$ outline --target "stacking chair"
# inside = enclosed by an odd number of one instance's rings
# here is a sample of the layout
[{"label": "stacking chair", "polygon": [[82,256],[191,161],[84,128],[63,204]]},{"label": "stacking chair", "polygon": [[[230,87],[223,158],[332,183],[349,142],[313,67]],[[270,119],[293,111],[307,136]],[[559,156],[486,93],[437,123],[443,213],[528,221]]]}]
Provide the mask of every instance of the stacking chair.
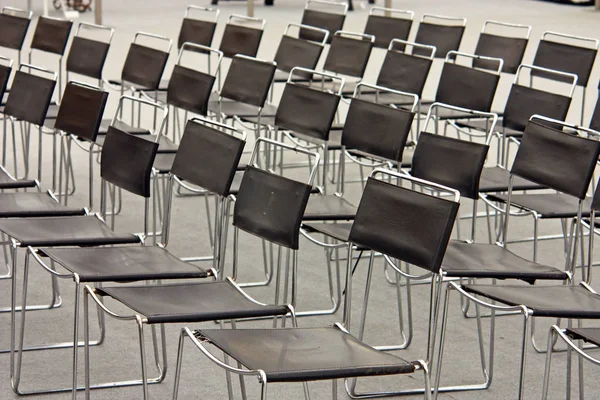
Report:
[{"label": "stacking chair", "polygon": [[76,31],[73,37],[66,63],[66,80],[70,81],[70,74],[75,74],[96,80],[97,86],[101,86],[103,81],[103,70],[108,52],[109,51],[114,33],[114,29],[104,26],[85,23],[79,23]]},{"label": "stacking chair", "polygon": [[[421,19],[414,41],[418,43],[432,46],[436,48],[436,52],[435,57],[440,58],[445,58],[449,51],[458,51],[459,49],[467,22],[465,18],[461,18],[424,14]],[[413,54],[423,54],[422,49],[417,48],[413,50]]]},{"label": "stacking chair", "polygon": [[[502,73],[515,74],[520,64],[522,64],[524,55],[528,44],[531,32],[531,26],[488,20],[484,24],[475,48],[474,54],[489,57],[503,59],[503,66]],[[484,60],[475,60],[473,65],[479,68],[496,70],[496,62],[491,63]]]},{"label": "stacking chair", "polygon": [[[370,270],[375,251],[419,266],[432,272],[436,277],[446,245],[451,233],[458,207],[459,193],[442,186],[410,177],[388,170],[376,169],[367,182],[349,239],[346,278],[346,297],[343,321],[331,327],[315,328],[220,330],[201,329],[193,331],[187,327],[182,330],[175,382],[174,398],[177,398],[184,341],[186,337],[211,361],[227,371],[237,374],[256,377],[261,387],[261,399],[267,399],[267,383],[284,383],[323,380],[333,380],[332,396],[337,398],[337,379],[414,373],[421,370],[424,375],[424,388],[407,390],[403,393],[423,393],[426,398],[431,398],[431,386],[429,382],[430,350],[424,359],[410,362],[375,349],[349,334],[352,279],[351,271],[353,247],[357,246],[370,250]],[[432,300],[430,304],[429,347],[432,343],[437,312],[436,289],[432,284]],[[415,191],[399,186],[404,182],[420,187],[432,189],[451,196],[450,200]],[[212,355],[208,348],[209,344],[242,364],[234,367]],[[397,185],[388,182],[389,178],[400,181]],[[429,229],[419,229],[425,225]]]},{"label": "stacking chair", "polygon": [[[219,50],[223,53],[224,57],[232,58],[238,55],[243,55],[256,58],[266,24],[266,20],[262,19],[233,14],[228,17],[227,23],[220,43]],[[253,24],[258,27],[250,27],[243,24]]]},{"label": "stacking chair", "polygon": [[[235,283],[238,265],[238,255],[236,250],[234,256],[232,277],[208,283],[192,282],[177,284],[107,287],[95,290],[87,286],[86,291],[99,306],[112,317],[137,321],[139,331],[142,366],[142,380],[144,384],[144,399],[148,398],[143,331],[144,325],[222,320],[278,316],[293,313],[296,289],[297,256],[293,255],[292,286],[292,301],[290,305],[265,305],[257,302],[244,293]],[[262,141],[275,146],[283,145],[262,138],[257,141],[249,164],[246,169],[236,200],[233,212],[234,240],[237,245],[240,230],[279,245],[288,252],[296,252],[299,245],[299,229],[301,217],[310,192],[315,173],[311,172],[307,183],[285,178],[258,167],[256,163],[257,153]],[[206,160],[186,146],[184,160],[176,159],[173,171],[185,171],[187,176],[196,177],[195,183],[209,187],[225,201],[243,148],[240,144],[235,145],[234,140],[240,142],[238,138],[231,138],[229,134],[216,131],[210,139],[207,132],[194,140],[194,146],[211,161],[208,166]],[[136,316],[123,316],[111,311],[100,297],[113,299],[128,306]],[[86,387],[89,386],[89,357],[86,356]],[[313,156],[318,163],[318,155],[297,149],[301,153]],[[219,173],[215,175],[215,165],[219,165]],[[86,344],[89,339],[86,328]]]},{"label": "stacking chair", "polygon": [[10,93],[3,111],[5,125],[3,143],[2,165],[7,165],[6,153],[7,149],[8,132],[6,121],[10,125],[12,136],[14,175],[19,178],[17,154],[17,135],[16,122],[19,122],[22,138],[24,173],[23,177],[29,178],[30,156],[29,148],[32,126],[37,126],[39,135],[38,148],[38,166],[37,177],[39,181],[42,173],[42,127],[46,118],[46,113],[50,105],[56,84],[57,73],[28,64],[21,64],[14,77]]},{"label": "stacking chair", "polygon": [[[342,2],[323,0],[307,0],[303,13],[301,21],[301,25],[306,25],[323,29],[329,32],[327,43],[331,43],[334,33],[343,29],[348,7],[346,3]],[[319,42],[322,36],[320,32],[316,32],[312,30],[301,29],[299,35],[300,39]]]},{"label": "stacking chair", "polygon": [[[585,119],[585,108],[587,87],[600,44],[599,40],[593,38],[589,38],[554,32],[546,31],[541,37],[536,54],[534,58],[533,65],[559,71],[569,72],[577,76],[577,86],[582,87],[581,102],[581,113],[580,124],[583,124]],[[556,76],[550,76],[541,72],[536,71],[533,76],[539,76],[551,79],[556,79]]]},{"label": "stacking chair", "polygon": [[414,17],[414,12],[411,11],[379,7],[372,7],[369,14],[364,30],[364,34],[370,35],[375,37],[374,45],[376,48],[387,49],[390,43],[393,39],[408,40]]},{"label": "stacking chair", "polygon": [[[510,256],[511,260],[505,258],[512,271],[507,271],[505,266],[492,272],[486,267],[482,268],[482,261],[488,257],[487,253],[475,254],[477,277],[524,280],[532,283],[539,279],[557,279],[562,272],[564,279],[571,279],[576,262],[578,243],[581,233],[581,217],[589,217],[590,202],[586,195],[600,150],[598,141],[564,132],[559,128],[579,129],[572,125],[542,117],[534,116],[528,124],[511,170],[511,176],[520,176],[551,187],[560,192],[543,195],[527,194],[518,197],[528,196],[539,199],[543,198],[546,204],[553,206],[567,218],[577,217],[572,223],[566,248],[566,271],[559,271]],[[448,320],[448,308],[450,292],[455,289],[465,298],[479,306],[491,309],[490,354],[494,352],[495,312],[517,312],[523,316],[523,332],[521,354],[521,364],[518,397],[522,399],[524,391],[525,362],[530,318],[540,316],[555,318],[580,318],[568,316],[574,306],[584,304],[592,310],[597,309],[600,304],[593,294],[583,287],[577,288],[571,284],[559,286],[526,286],[469,284],[464,286],[449,281],[446,290],[437,368],[441,369],[446,327]],[[469,244],[465,244],[453,270],[471,274],[466,266],[473,263],[463,257],[469,253]],[[513,214],[508,214],[513,200],[517,200],[509,183],[508,199],[504,216],[504,244],[506,240],[508,220]],[[492,304],[483,300],[479,296],[485,297],[503,305]],[[580,129],[586,134],[597,135],[592,130]],[[494,259],[505,257],[506,253],[493,255]],[[481,341],[481,326],[478,320],[478,329]],[[575,209],[574,215],[570,215],[570,208]],[[573,154],[578,154],[578,158],[573,158]]]},{"label": "stacking chair", "polygon": [[9,7],[2,7],[0,14],[0,47],[17,51],[17,67],[21,65],[22,59],[22,54],[21,54],[24,42],[31,20],[33,12]]}]

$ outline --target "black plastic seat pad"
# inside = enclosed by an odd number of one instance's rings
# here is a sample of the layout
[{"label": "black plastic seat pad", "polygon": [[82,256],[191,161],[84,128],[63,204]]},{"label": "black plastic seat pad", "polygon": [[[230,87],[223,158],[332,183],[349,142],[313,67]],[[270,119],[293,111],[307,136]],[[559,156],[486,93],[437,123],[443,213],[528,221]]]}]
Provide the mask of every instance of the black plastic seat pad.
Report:
[{"label": "black plastic seat pad", "polygon": [[303,221],[336,220],[351,220],[355,217],[357,208],[345,199],[341,197],[333,195],[320,195],[311,195],[310,197],[304,214]]},{"label": "black plastic seat pad", "polygon": [[[572,218],[577,216],[578,199],[572,196],[560,193],[533,194],[530,193],[526,194],[513,194],[511,197],[511,205],[519,207],[528,210],[537,212],[541,218]],[[582,216],[587,217],[590,215],[591,199],[586,198],[583,203],[583,209]],[[494,201],[507,202],[508,196],[504,194],[492,194],[487,197]]]},{"label": "black plastic seat pad", "polygon": [[26,193],[20,192],[18,193],[0,193],[0,218],[17,218],[40,217],[63,216],[70,216],[85,215],[86,209],[66,206],[58,202],[47,193],[33,192]]}]

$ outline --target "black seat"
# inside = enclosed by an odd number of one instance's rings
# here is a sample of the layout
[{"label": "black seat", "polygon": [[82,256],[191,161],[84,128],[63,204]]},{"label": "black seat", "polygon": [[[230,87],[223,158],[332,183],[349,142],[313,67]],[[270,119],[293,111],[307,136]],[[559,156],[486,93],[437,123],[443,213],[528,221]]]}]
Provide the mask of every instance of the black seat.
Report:
[{"label": "black seat", "polygon": [[69,207],[59,203],[51,194],[31,192],[32,193],[0,193],[0,218],[25,218],[34,217],[67,216],[84,215],[86,211],[83,208]]},{"label": "black seat", "polygon": [[[506,192],[508,189],[508,183],[510,176],[510,172],[505,168],[498,166],[492,167],[485,167],[482,172],[479,184],[479,189],[480,193],[489,193]],[[543,186],[514,175],[512,185],[513,191],[522,191],[540,189],[544,188]]]},{"label": "black seat", "polygon": [[365,26],[364,33],[375,37],[374,46],[378,48],[387,49],[390,43],[393,39],[408,40],[411,28],[413,24],[414,12],[410,11],[383,8],[381,7],[372,7]]},{"label": "black seat", "polygon": [[[502,72],[509,74],[515,74],[518,68],[522,63],[525,52],[528,44],[532,26],[492,21],[486,21],[480,34],[473,54],[489,57],[502,59],[504,62]],[[498,67],[495,62],[491,62],[479,59],[474,61],[474,67],[494,70]]]},{"label": "black seat", "polygon": [[[536,212],[540,219],[559,218],[573,218],[577,213],[578,203],[577,199],[563,193],[548,193],[542,194],[528,193],[526,194],[511,194],[511,201],[513,205],[524,209]],[[486,197],[490,200],[507,203],[507,195],[503,194],[490,194]],[[584,199],[583,204],[584,210],[582,214],[583,217],[589,217],[589,208],[591,204],[591,199]]]},{"label": "black seat", "polygon": [[[307,0],[300,24],[324,29],[329,32],[328,41],[327,43],[331,43],[334,33],[343,29],[348,6],[346,4],[338,3],[321,2],[317,0]],[[300,39],[318,42],[322,40],[321,34],[312,30],[301,29],[299,35]]]},{"label": "black seat", "polygon": [[[461,18],[440,16],[428,14],[424,14],[421,19],[414,42],[418,43],[433,46],[437,49],[435,57],[440,58],[445,58],[449,51],[458,51],[462,40],[466,24],[466,18]],[[413,50],[413,54],[423,55],[428,53],[419,48]]]},{"label": "black seat", "polygon": [[23,179],[17,179],[10,174],[4,167],[0,166],[0,189],[16,189],[33,188],[37,186],[37,182],[33,180]]},{"label": "black seat", "polygon": [[566,333],[572,338],[576,340],[583,340],[586,342],[591,343],[597,346],[600,346],[600,329],[596,328],[567,328]]}]

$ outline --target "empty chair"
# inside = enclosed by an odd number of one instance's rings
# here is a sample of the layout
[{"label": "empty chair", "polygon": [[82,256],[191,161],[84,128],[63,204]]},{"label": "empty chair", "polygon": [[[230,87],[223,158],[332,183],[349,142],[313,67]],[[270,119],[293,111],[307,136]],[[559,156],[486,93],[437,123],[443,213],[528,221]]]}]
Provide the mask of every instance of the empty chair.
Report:
[{"label": "empty chair", "polygon": [[[571,73],[577,75],[577,86],[582,87],[581,100],[581,115],[580,124],[584,124],[587,87],[600,44],[599,40],[593,38],[589,38],[554,32],[546,31],[542,36],[540,41],[534,58],[533,65],[549,69]],[[534,71],[533,76],[539,76],[551,79],[557,79],[557,75],[552,75],[544,74],[543,71]]]},{"label": "empty chair", "polygon": [[[343,2],[330,1],[324,0],[307,0],[301,20],[301,24],[315,27],[323,29],[329,32],[328,43],[330,43],[333,38],[334,33],[343,29],[344,24],[348,8],[347,4]],[[300,29],[299,39],[301,39],[320,42],[321,38],[321,34],[310,30],[306,30]]]},{"label": "empty chair", "polygon": [[98,86],[102,86],[103,76],[103,71],[107,55],[111,45],[114,32],[113,28],[97,25],[85,23],[79,23],[72,40],[66,63],[66,78],[69,82],[72,73],[78,76],[84,76],[98,81]]},{"label": "empty chair", "polygon": [[30,11],[22,10],[10,7],[2,7],[0,14],[0,47],[11,50],[17,50],[17,66],[20,66],[22,59],[22,54],[21,54],[24,42],[31,20],[33,13]]},{"label": "empty chair", "polygon": [[[226,26],[220,43],[219,50],[223,53],[224,57],[232,58],[238,55],[243,55],[256,58],[261,41],[266,23],[264,19],[248,17],[239,15],[229,15]],[[256,27],[246,26],[249,24],[257,25]]]},{"label": "empty chair", "polygon": [[[449,51],[458,51],[462,40],[467,20],[464,18],[441,16],[428,14],[424,14],[421,19],[414,41],[417,43],[436,47],[436,58],[445,58]],[[413,50],[413,54],[423,54],[422,50],[417,48]]]},{"label": "empty chair", "polygon": [[[509,74],[515,74],[520,64],[522,64],[524,55],[528,44],[531,32],[531,26],[489,20],[484,23],[473,54],[489,57],[503,59],[503,65],[502,72]],[[483,60],[474,60],[474,66],[480,68],[496,70],[496,63]]]},{"label": "empty chair", "polygon": [[411,11],[379,7],[372,7],[369,13],[365,27],[364,33],[375,37],[374,47],[383,49],[387,49],[390,43],[393,39],[408,40],[414,17],[414,12]]}]

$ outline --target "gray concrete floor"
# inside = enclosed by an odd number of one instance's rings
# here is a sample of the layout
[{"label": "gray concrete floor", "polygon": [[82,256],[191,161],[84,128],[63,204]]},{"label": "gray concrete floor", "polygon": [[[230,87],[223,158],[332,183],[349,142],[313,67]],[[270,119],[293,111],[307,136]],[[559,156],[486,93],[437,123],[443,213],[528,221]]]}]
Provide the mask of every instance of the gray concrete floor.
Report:
[{"label": "gray concrete floor", "polygon": [[[532,39],[525,57],[531,63],[540,35],[548,30],[598,38],[598,13],[589,7],[572,7],[528,0],[437,0],[415,1],[394,1],[394,7],[413,10],[418,20],[425,13],[467,17],[468,23],[462,50],[472,51],[484,21],[489,19],[533,25]],[[151,32],[177,38],[180,22],[188,1],[131,0],[120,2],[105,2],[104,23],[117,29],[105,70],[106,78],[118,77],[131,38],[136,31]],[[109,319],[106,343],[92,350],[92,382],[137,378],[140,372],[136,329],[134,323]],[[441,394],[442,399],[508,399],[516,397],[520,339],[520,317],[503,317],[498,319],[493,383],[487,391]],[[465,319],[460,316],[457,297],[453,296],[442,384],[474,383],[481,380],[476,343],[476,325],[474,319]],[[169,248],[177,255],[207,254],[209,250],[203,199],[177,197],[173,204],[173,232]],[[378,262],[372,287],[366,341],[371,344],[394,343],[399,341],[395,287],[384,281],[382,263]],[[188,345],[183,368],[180,398],[226,398],[224,373]],[[71,353],[66,350],[25,353],[22,384],[23,389],[65,386],[70,384]],[[71,281],[62,284],[64,303],[61,309],[27,313],[26,344],[68,340],[71,333],[73,297]],[[302,240],[300,254],[299,283],[299,311],[324,306],[327,302],[327,281],[322,250]],[[278,0],[275,7],[257,6],[256,14],[268,21],[259,56],[266,59],[272,58],[286,23],[300,21],[303,0]],[[395,353],[408,360],[424,358],[429,288],[423,285],[413,287],[414,340],[409,349]],[[262,267],[260,242],[244,235],[241,241],[242,261],[240,282],[260,279]],[[170,399],[173,384],[173,370],[180,326],[167,326],[167,340],[169,368],[165,382],[150,387],[151,399]],[[530,347],[527,356],[526,398],[540,397],[544,358]],[[86,205],[87,155],[75,148],[74,155],[77,191],[69,203]],[[421,375],[366,380],[359,385],[370,390],[419,387]],[[125,195],[124,213],[117,218],[117,229],[128,230],[141,226],[141,202]],[[553,399],[565,398],[565,354],[555,356],[551,385]],[[31,279],[29,302],[45,300],[49,294],[47,274],[34,266]],[[564,264],[562,243],[555,241],[541,243],[538,260],[560,267]],[[122,399],[141,398],[141,388],[99,390],[92,393],[93,399]],[[17,398],[10,389],[8,354],[0,355],[0,399]],[[270,386],[270,398],[299,399],[304,395],[300,384]],[[363,297],[366,265],[362,262],[355,277],[353,320],[358,321],[359,305]],[[358,3],[356,11],[348,16],[345,29],[356,32],[363,29],[369,11]],[[244,13],[245,5],[241,2],[222,2],[220,25],[215,36],[218,44],[225,18],[228,14]],[[589,365],[586,369],[586,393],[588,398],[596,398],[600,384],[595,380],[596,370]],[[342,318],[339,314],[333,316],[302,318],[299,323],[304,327],[328,325]],[[516,238],[531,235],[530,220],[513,220],[510,235]],[[365,79],[374,83],[384,52],[375,49]],[[0,318],[0,348],[9,345],[9,317],[4,313]],[[331,391],[328,382],[311,383],[311,395],[316,399],[326,398]],[[600,70],[596,67],[590,85],[590,96],[586,109],[589,117],[594,101]],[[503,77],[495,109],[502,109],[512,78]],[[273,300],[272,288],[250,289],[249,293],[265,303]],[[433,97],[439,72],[439,61],[427,85],[425,97]],[[1,283],[0,304],[4,306],[9,304],[9,285],[8,281]],[[538,341],[545,343],[549,321],[539,321],[537,335]],[[540,227],[543,234],[560,232],[559,223],[543,222]],[[519,254],[530,257],[531,244],[518,244],[511,248]],[[49,154],[43,179],[44,187],[50,187]],[[117,93],[112,93],[107,113],[111,115],[116,105]],[[49,57],[40,57],[33,60],[49,67],[55,65]],[[69,394],[55,394],[30,398],[67,399]],[[249,379],[249,394],[256,398],[258,385]],[[569,117],[575,123],[580,111],[576,102]],[[24,6],[25,1],[5,0],[3,5]],[[255,327],[270,326],[269,322],[251,322],[242,325]],[[348,194],[351,199],[358,200],[359,190],[351,187]],[[486,237],[482,220],[477,233],[482,242]],[[81,21],[93,21],[92,12],[81,16]],[[462,213],[469,213],[471,205],[468,201],[463,204]],[[215,327],[211,322],[190,327]],[[171,57],[168,74],[175,57]],[[44,145],[51,145],[46,137]],[[205,5],[207,0],[195,4]]]}]

